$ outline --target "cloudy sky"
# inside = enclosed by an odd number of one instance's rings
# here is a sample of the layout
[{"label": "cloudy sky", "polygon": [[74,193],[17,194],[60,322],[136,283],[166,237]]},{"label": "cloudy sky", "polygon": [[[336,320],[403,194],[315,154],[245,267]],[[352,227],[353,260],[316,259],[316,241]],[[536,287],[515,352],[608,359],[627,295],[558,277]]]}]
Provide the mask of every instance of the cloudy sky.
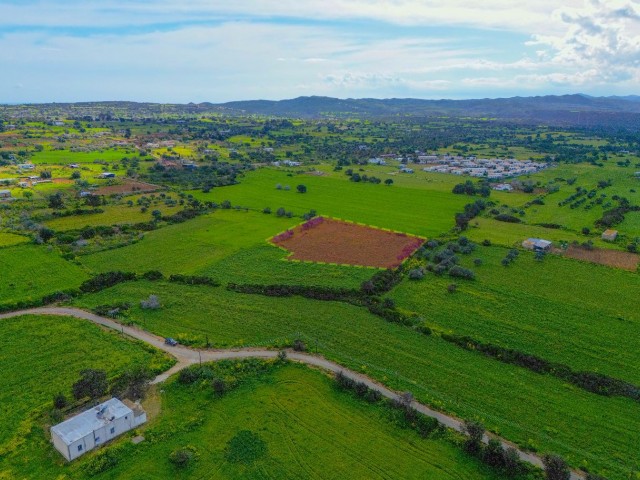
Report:
[{"label": "cloudy sky", "polygon": [[365,97],[470,98],[573,93],[600,95],[640,94],[640,0],[383,0],[0,0],[0,102],[123,100],[170,102],[188,102],[291,98],[303,95],[324,95],[340,97]]}]

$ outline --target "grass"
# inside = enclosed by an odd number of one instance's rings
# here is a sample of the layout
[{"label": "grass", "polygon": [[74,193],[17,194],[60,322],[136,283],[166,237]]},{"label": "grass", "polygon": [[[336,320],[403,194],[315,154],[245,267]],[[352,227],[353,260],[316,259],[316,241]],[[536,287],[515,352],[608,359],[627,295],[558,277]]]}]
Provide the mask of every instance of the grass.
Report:
[{"label": "grass", "polygon": [[[469,199],[451,194],[449,190],[394,185],[390,186],[348,182],[347,178],[323,177],[305,175],[287,176],[286,172],[270,169],[263,169],[256,172],[251,172],[237,185],[212,189],[210,193],[192,192],[195,197],[201,200],[212,200],[219,203],[225,200],[231,200],[232,204],[259,210],[269,206],[273,211],[281,207],[300,215],[314,208],[319,214],[429,237],[438,235],[451,229],[454,225],[454,216],[456,212],[462,211],[464,204],[469,203]],[[303,194],[297,193],[296,188],[299,183],[307,186],[307,193]],[[276,184],[287,185],[291,187],[290,191],[276,189]]]},{"label": "grass", "polygon": [[[404,327],[388,323],[360,308],[334,302],[316,302],[297,297],[279,298],[235,294],[220,288],[179,286],[174,284],[136,282],[118,286],[76,301],[77,305],[87,307],[101,304],[128,301],[134,305],[129,319],[160,335],[176,337],[183,341],[203,344],[207,340],[216,347],[248,345],[280,345],[290,343],[297,337],[305,339],[310,347],[348,367],[364,372],[394,389],[412,391],[419,399],[460,417],[481,419],[492,430],[529,448],[561,454],[574,466],[587,466],[607,474],[612,479],[622,479],[630,467],[640,462],[636,432],[640,429],[640,405],[628,399],[598,396],[564,383],[552,377],[539,375],[519,367],[504,364],[452,345],[435,336],[428,337]],[[164,307],[152,312],[139,310],[138,301],[156,293]]]},{"label": "grass", "polygon": [[78,215],[53,219],[46,222],[47,226],[57,231],[80,229],[86,226],[117,225],[122,224],[132,224],[140,222],[150,222],[153,218],[151,211],[158,210],[164,215],[171,215],[176,213],[181,208],[168,206],[164,205],[153,206],[147,211],[143,213],[140,206],[112,205],[98,207],[104,210],[104,213],[85,215]]},{"label": "grass", "polygon": [[27,237],[19,235],[8,233],[0,232],[0,247],[7,247],[20,244],[28,242],[29,240]]},{"label": "grass", "polygon": [[[481,247],[469,257],[462,257],[464,264],[476,272],[476,281],[455,281],[448,276],[440,277],[430,274],[421,281],[406,280],[390,294],[400,308],[416,312],[425,318],[429,325],[443,331],[470,336],[477,339],[526,352],[549,360],[566,364],[579,371],[583,370],[602,373],[640,385],[640,313],[637,308],[635,294],[640,288],[640,277],[634,273],[549,255],[541,262],[535,260],[532,253],[522,252],[510,266],[504,267],[500,261],[507,255],[508,249]],[[447,292],[447,286],[454,282],[458,284],[458,291],[453,295]],[[482,259],[483,265],[475,268],[471,261],[474,257]]]},{"label": "grass", "polygon": [[[161,415],[143,432],[147,439],[136,447],[124,439],[117,448],[119,462],[113,468],[90,478],[103,479],[173,478],[207,478],[226,479],[249,478],[346,478],[359,479],[388,478],[450,480],[462,478],[472,480],[496,479],[501,478],[467,456],[449,440],[442,438],[422,439],[413,431],[401,428],[391,421],[389,412],[382,406],[368,404],[336,389],[331,380],[321,373],[297,364],[271,368],[256,378],[247,378],[236,388],[221,398],[214,397],[208,385],[182,385],[173,380],[163,387]],[[174,467],[168,459],[171,452],[186,446],[196,447],[197,460],[183,470]],[[46,473],[65,472],[71,478],[88,478],[84,471],[96,455],[92,453],[69,467],[52,468]],[[239,364],[226,364],[226,369],[219,365],[215,367],[223,376],[237,375]]]},{"label": "grass", "polygon": [[142,241],[133,245],[81,257],[80,261],[94,272],[121,270],[144,272],[150,270],[159,270],[166,274],[179,273],[208,275],[222,281],[231,281],[249,283],[289,283],[328,284],[336,286],[358,286],[371,275],[371,270],[353,267],[343,267],[327,265],[315,265],[284,260],[288,253],[267,243],[266,239],[297,223],[301,219],[288,219],[260,213],[220,210],[210,215],[202,216],[184,223],[168,226],[146,234]]},{"label": "grass", "polygon": [[95,161],[118,161],[124,157],[131,157],[137,155],[137,152],[124,149],[107,149],[88,152],[73,152],[66,150],[45,150],[38,152],[34,152],[29,160],[35,164],[56,164],[61,165],[75,163],[91,163]]},{"label": "grass", "polygon": [[0,320],[0,336],[3,340],[3,346],[0,350],[0,370],[5,373],[0,389],[0,421],[4,427],[0,431],[0,478],[53,478],[30,475],[28,465],[33,458],[23,452],[40,452],[52,449],[43,438],[40,415],[52,406],[53,395],[61,392],[71,399],[71,386],[77,379],[81,370],[87,368],[106,369],[110,378],[134,364],[144,364],[157,371],[165,370],[172,363],[167,356],[143,344],[125,340],[116,333],[106,331],[84,320],[66,317],[28,315]]},{"label": "grass", "polygon": [[83,269],[72,263],[64,260],[51,247],[26,244],[0,249],[0,265],[2,265],[2,280],[0,284],[0,305],[24,301],[40,300],[43,296],[59,291],[72,288],[76,288],[89,277]]}]

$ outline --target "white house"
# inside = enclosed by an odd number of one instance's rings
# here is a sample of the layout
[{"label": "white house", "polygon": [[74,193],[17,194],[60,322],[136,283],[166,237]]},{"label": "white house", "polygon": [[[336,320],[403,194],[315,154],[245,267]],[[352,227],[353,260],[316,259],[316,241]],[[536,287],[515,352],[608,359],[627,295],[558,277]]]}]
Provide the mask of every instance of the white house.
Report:
[{"label": "white house", "polygon": [[136,405],[132,405],[134,410],[116,398],[113,398],[101,404],[50,428],[54,447],[69,461],[70,461],[128,431],[146,422],[146,413]]}]

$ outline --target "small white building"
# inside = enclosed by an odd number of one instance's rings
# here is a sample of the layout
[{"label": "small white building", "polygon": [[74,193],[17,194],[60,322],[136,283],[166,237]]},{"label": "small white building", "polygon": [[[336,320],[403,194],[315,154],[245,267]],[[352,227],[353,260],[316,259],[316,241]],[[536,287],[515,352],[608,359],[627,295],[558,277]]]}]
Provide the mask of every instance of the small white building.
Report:
[{"label": "small white building", "polygon": [[547,240],[536,238],[529,238],[522,242],[522,246],[527,249],[535,251],[541,251],[545,252],[551,250],[552,242]]},{"label": "small white building", "polygon": [[11,192],[10,190],[0,190],[0,199],[7,199],[12,197]]},{"label": "small white building", "polygon": [[128,431],[146,422],[146,413],[136,405],[131,408],[115,397],[101,404],[77,415],[55,426],[50,429],[53,443],[55,447],[66,459],[70,461]]}]

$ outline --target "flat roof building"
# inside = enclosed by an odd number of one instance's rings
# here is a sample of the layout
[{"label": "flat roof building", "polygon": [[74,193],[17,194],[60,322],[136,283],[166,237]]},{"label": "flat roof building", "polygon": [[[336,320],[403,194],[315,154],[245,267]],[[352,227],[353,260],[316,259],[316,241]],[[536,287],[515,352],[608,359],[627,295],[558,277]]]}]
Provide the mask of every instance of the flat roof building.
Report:
[{"label": "flat roof building", "polygon": [[117,398],[113,398],[50,428],[53,443],[55,447],[66,459],[70,461],[128,431],[146,422],[146,413],[136,405],[134,405],[135,410],[126,405]]}]

